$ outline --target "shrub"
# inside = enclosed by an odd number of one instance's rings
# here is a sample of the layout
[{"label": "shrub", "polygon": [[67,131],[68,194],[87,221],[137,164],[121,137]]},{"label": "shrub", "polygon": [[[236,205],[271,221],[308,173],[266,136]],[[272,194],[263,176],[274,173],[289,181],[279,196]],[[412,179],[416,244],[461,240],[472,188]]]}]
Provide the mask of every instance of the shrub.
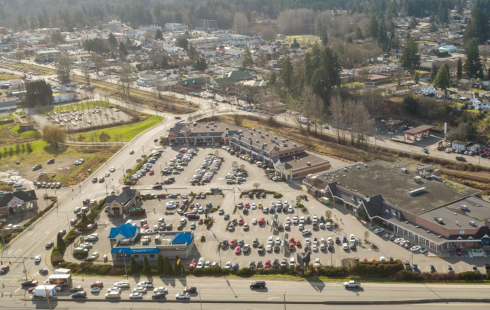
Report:
[{"label": "shrub", "polygon": [[51,253],[51,264],[54,266],[56,266],[64,262],[63,255],[58,249],[55,245]]},{"label": "shrub", "polygon": [[468,272],[463,272],[459,274],[459,276],[461,280],[470,281],[482,280],[483,278],[481,274],[476,272],[470,271],[466,271]]},{"label": "shrub", "polygon": [[244,268],[237,270],[236,273],[237,276],[246,277],[247,277],[251,276],[255,274],[255,270],[248,268]]},{"label": "shrub", "polygon": [[274,193],[273,197],[275,198],[279,198],[283,197],[283,195],[279,193],[275,192]]},{"label": "shrub", "polygon": [[88,256],[88,252],[84,251],[80,251],[78,252],[74,252],[73,255],[75,258],[80,260],[84,259]]},{"label": "shrub", "polygon": [[318,274],[322,276],[333,277],[345,277],[347,274],[347,268],[344,266],[338,267],[322,266],[318,268],[317,267]]}]

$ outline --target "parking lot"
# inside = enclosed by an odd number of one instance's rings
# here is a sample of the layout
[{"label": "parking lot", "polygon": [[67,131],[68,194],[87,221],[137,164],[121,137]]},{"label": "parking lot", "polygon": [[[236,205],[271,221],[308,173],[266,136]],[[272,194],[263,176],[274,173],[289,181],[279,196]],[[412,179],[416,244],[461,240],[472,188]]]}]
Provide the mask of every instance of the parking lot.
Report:
[{"label": "parking lot", "polygon": [[[304,252],[306,246],[310,246],[312,263],[317,260],[322,265],[341,266],[343,258],[357,258],[364,260],[398,259],[417,265],[421,271],[429,271],[429,266],[433,265],[436,271],[445,272],[450,265],[456,272],[470,271],[474,263],[483,272],[486,258],[474,257],[464,251],[460,257],[453,253],[413,252],[393,241],[399,236],[390,239],[384,236],[391,231],[384,231],[378,234],[374,232],[375,227],[361,221],[344,207],[331,204],[326,205],[308,195],[308,200],[300,200],[307,207],[303,209],[295,207],[299,195],[307,194],[298,182],[275,182],[265,177],[264,170],[222,150],[209,147],[198,147],[193,157],[179,174],[173,175],[175,182],[171,184],[166,184],[160,189],[153,189],[152,185],[167,177],[159,175],[159,166],[166,167],[171,159],[179,152],[180,148],[166,148],[153,165],[154,174],[143,176],[135,187],[139,189],[142,195],[154,195],[165,194],[165,198],[146,200],[143,205],[146,210],[146,216],[131,218],[138,226],[143,219],[147,225],[144,229],[159,230],[160,235],[181,229],[187,231],[194,231],[196,247],[189,259],[183,260],[188,264],[202,260],[206,262],[218,264],[223,267],[228,263],[238,263],[240,267],[248,267],[252,261],[255,266],[285,259],[289,262],[292,257],[296,260],[296,252]],[[181,195],[209,192],[211,188],[221,188],[223,195],[207,195],[205,199],[194,199],[187,197],[193,205],[185,208],[188,213],[194,209],[202,220],[205,212],[198,212],[197,202],[203,206],[210,202],[215,210],[207,215],[214,219],[214,223],[209,229],[197,219],[187,221],[179,228],[184,211],[177,213],[178,207],[184,200]],[[223,160],[222,166],[211,180],[203,185],[190,185],[189,181],[208,156],[217,152]],[[90,251],[100,253],[101,257],[110,251],[108,236],[110,228],[124,223],[128,220],[121,217],[109,217],[104,213],[99,221],[98,233],[100,238]],[[244,184],[226,184],[226,175],[235,160],[239,166],[243,165],[249,176]],[[243,192],[254,189],[254,182],[260,183],[259,188],[272,192],[265,195],[249,195]],[[166,226],[165,230],[155,227],[161,217]],[[334,243],[332,247],[326,245],[322,248],[322,238],[326,244],[330,237]],[[327,212],[332,221],[330,230],[323,221],[327,221]],[[348,238],[348,247],[344,249],[342,238]],[[357,246],[351,248],[350,244],[352,234]],[[175,202],[175,207],[167,209],[168,202]],[[283,206],[278,212],[277,204],[279,200]],[[229,227],[234,220],[237,224],[232,230]],[[369,232],[368,242],[365,242],[365,232]],[[275,204],[274,211],[270,212],[271,202]],[[273,192],[280,193],[282,197],[274,197]],[[247,251],[243,252],[245,243],[249,245]],[[294,245],[290,247],[291,238],[294,238]],[[317,227],[312,226],[316,217]],[[226,240],[228,245],[219,247]],[[236,246],[229,245],[235,239]],[[234,208],[241,203],[244,207]],[[311,232],[303,235],[305,229]],[[154,246],[153,239],[148,246]],[[258,251],[261,244],[264,250]],[[284,209],[285,201],[289,206]],[[238,243],[242,244],[237,252]],[[269,211],[263,212],[267,206]],[[267,248],[271,242],[271,249]]]}]

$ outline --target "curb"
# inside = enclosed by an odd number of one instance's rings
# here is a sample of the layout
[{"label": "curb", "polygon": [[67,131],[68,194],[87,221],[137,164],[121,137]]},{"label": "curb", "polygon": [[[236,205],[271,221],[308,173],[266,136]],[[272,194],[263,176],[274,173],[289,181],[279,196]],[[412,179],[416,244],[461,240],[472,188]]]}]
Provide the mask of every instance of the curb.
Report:
[{"label": "curb", "polygon": [[[187,304],[191,303],[195,304],[200,303],[210,304],[215,303],[225,304],[229,303],[242,304],[293,304],[301,305],[305,304],[312,305],[387,305],[412,304],[435,303],[463,302],[466,303],[486,303],[490,302],[490,299],[468,299],[460,298],[438,299],[425,299],[403,300],[383,300],[347,301],[289,301],[277,300],[273,301],[269,300],[260,301],[242,300],[186,300],[182,301],[178,300],[170,300],[156,301],[149,299],[134,300],[128,299],[111,300],[103,299],[83,299],[61,298],[54,298],[53,301],[92,302],[105,302],[116,303],[123,302],[140,303],[138,302],[146,303],[150,302],[165,303],[183,303]],[[40,301],[44,302],[44,299],[35,299],[19,299],[22,301],[34,301],[32,302]]]}]

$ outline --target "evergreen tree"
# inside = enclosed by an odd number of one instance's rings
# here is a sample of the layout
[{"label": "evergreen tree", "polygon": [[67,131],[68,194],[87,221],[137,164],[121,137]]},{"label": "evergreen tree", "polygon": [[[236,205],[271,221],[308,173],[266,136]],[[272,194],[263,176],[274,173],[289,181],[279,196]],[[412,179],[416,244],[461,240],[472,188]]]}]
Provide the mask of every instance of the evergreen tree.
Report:
[{"label": "evergreen tree", "polygon": [[419,78],[419,73],[420,72],[416,71],[413,78],[415,84],[419,84],[420,76]]},{"label": "evergreen tree", "polygon": [[164,264],[164,259],[161,254],[160,256],[159,254],[157,262],[157,269],[159,274],[163,274]]},{"label": "evergreen tree", "polygon": [[161,30],[159,29],[157,29],[155,36],[155,40],[163,40],[163,34]]},{"label": "evergreen tree", "polygon": [[133,273],[135,273],[139,271],[139,266],[136,261],[134,257],[135,256],[131,256],[131,261],[130,266],[132,274]]},{"label": "evergreen tree", "polygon": [[277,77],[275,70],[274,72],[273,70],[269,78],[269,82],[272,86],[273,85],[276,83]]},{"label": "evergreen tree", "polygon": [[294,38],[293,41],[293,43],[291,43],[291,48],[299,48],[300,46],[300,44],[298,43],[296,38]]},{"label": "evergreen tree", "polygon": [[328,42],[328,36],[326,30],[324,30],[321,40],[322,40],[322,44],[325,46],[327,46]]},{"label": "evergreen tree", "polygon": [[458,82],[462,77],[463,68],[462,63],[462,59],[461,56],[458,60],[457,67],[457,76]]},{"label": "evergreen tree", "polygon": [[115,37],[112,33],[112,31],[109,35],[108,39],[108,43],[111,50],[113,50],[117,47],[118,43],[116,38]]},{"label": "evergreen tree", "polygon": [[364,37],[361,29],[359,28],[361,27],[357,27],[356,32],[356,39],[360,40],[364,39]]},{"label": "evergreen tree", "polygon": [[370,37],[377,38],[378,32],[379,27],[378,22],[376,15],[372,14],[371,16],[367,27],[369,34]]},{"label": "evergreen tree", "polygon": [[164,259],[163,270],[163,274],[168,275],[170,275],[172,272],[172,265],[168,257],[165,257]]},{"label": "evergreen tree", "polygon": [[198,58],[198,53],[193,44],[189,44],[188,47],[187,54],[192,63]]},{"label": "evergreen tree", "polygon": [[412,39],[414,38],[407,38],[405,49],[403,51],[401,56],[400,61],[403,67],[408,68],[410,69],[413,74],[414,72],[416,67],[418,67],[420,63],[420,55],[418,55],[418,48],[417,43]]},{"label": "evergreen tree", "polygon": [[444,90],[445,92],[445,96],[447,96],[447,89],[451,86],[449,69],[447,65],[444,65],[438,70],[437,75],[434,81],[434,86],[435,86]]},{"label": "evergreen tree", "polygon": [[244,68],[252,67],[254,64],[254,62],[251,54],[250,49],[246,48],[244,52],[243,58],[242,65]]},{"label": "evergreen tree", "polygon": [[284,83],[285,87],[289,90],[291,89],[291,84],[293,73],[293,67],[290,59],[288,55],[283,59],[282,63],[281,72],[281,77]]},{"label": "evergreen tree", "polygon": [[438,12],[437,10],[438,19],[440,24],[447,24],[449,20],[449,12],[447,0],[440,0],[439,3]]},{"label": "evergreen tree", "polygon": [[417,20],[416,20],[415,16],[413,16],[411,21],[410,22],[409,26],[411,29],[415,29],[418,24]]},{"label": "evergreen tree", "polygon": [[431,69],[431,80],[434,80],[437,74],[438,70],[438,69],[435,64],[436,63],[433,63]]},{"label": "evergreen tree", "polygon": [[149,273],[151,270],[151,266],[149,260],[147,256],[144,256],[143,266],[143,270],[145,273]]},{"label": "evergreen tree", "polygon": [[481,64],[479,52],[478,48],[478,44],[476,39],[472,39],[469,43],[466,48],[466,55],[467,57],[464,66],[465,73],[466,73],[468,77],[476,77],[478,72],[481,68]]},{"label": "evergreen tree", "polygon": [[66,250],[66,245],[63,239],[63,236],[60,234],[58,234],[57,237],[57,246],[58,250],[62,253]]},{"label": "evergreen tree", "polygon": [[414,114],[416,114],[418,110],[418,103],[417,99],[410,95],[409,95],[403,98],[402,105],[407,112]]},{"label": "evergreen tree", "polygon": [[429,31],[432,33],[437,31],[438,29],[437,25],[436,24],[434,14],[431,14],[430,21]]},{"label": "evergreen tree", "polygon": [[388,37],[384,18],[381,18],[379,22],[379,24],[377,38],[379,44],[384,50],[387,44],[389,39]]}]

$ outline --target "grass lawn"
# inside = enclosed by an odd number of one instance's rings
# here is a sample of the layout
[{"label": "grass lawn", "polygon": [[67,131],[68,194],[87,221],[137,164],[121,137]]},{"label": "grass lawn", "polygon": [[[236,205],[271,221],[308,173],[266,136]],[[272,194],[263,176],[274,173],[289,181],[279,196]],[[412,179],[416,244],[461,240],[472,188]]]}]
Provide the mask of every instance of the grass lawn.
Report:
[{"label": "grass lawn", "polygon": [[23,63],[11,63],[7,66],[14,68],[20,69],[25,71],[38,73],[41,75],[55,75],[56,71],[52,69],[40,66],[33,64],[31,65]]},{"label": "grass lawn", "polygon": [[0,80],[8,80],[17,79],[20,77],[18,76],[13,74],[7,73],[0,73]]},{"label": "grass lawn", "polygon": [[49,159],[57,156],[66,152],[68,148],[60,148],[60,150],[53,150],[45,141],[37,140],[30,143],[32,150],[31,154],[26,151],[23,153],[15,154],[16,145],[11,146],[14,151],[13,155],[11,157],[9,153],[10,146],[0,148],[0,152],[2,156],[2,161],[6,164],[14,164],[18,160],[22,162],[22,166],[32,166],[39,163],[44,163]]},{"label": "grass lawn", "polygon": [[17,125],[15,125],[11,130],[12,133],[19,136],[23,139],[37,139],[40,137],[40,133],[36,130],[33,130],[21,132],[19,134],[19,126]]},{"label": "grass lawn", "polygon": [[104,132],[110,135],[110,142],[123,141],[128,141],[132,140],[135,136],[144,131],[158,124],[163,121],[164,118],[153,115],[145,120],[137,123],[120,126],[109,128],[95,130],[82,133],[85,137],[85,141],[90,141],[90,137],[94,132],[98,136],[103,132]]}]

